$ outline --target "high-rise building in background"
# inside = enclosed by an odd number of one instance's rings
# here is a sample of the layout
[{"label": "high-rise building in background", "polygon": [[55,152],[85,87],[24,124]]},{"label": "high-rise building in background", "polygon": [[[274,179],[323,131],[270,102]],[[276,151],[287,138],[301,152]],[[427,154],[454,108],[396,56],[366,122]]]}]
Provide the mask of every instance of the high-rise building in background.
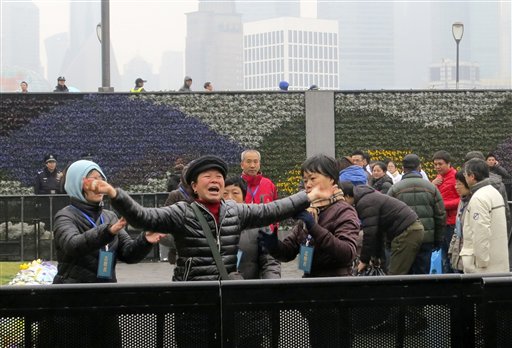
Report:
[{"label": "high-rise building in background", "polygon": [[300,17],[300,1],[294,0],[267,1],[241,0],[236,0],[236,12],[241,14],[243,23],[248,22],[281,17]]},{"label": "high-rise building in background", "polygon": [[64,59],[64,53],[68,50],[69,46],[69,35],[67,32],[63,32],[51,36],[44,40],[46,50],[47,60],[47,74],[48,80],[52,83],[57,83],[56,79],[59,77],[62,72],[62,67]]},{"label": "high-rise building in background", "polygon": [[187,14],[187,30],[185,64],[185,74],[193,78],[192,90],[202,91],[202,86],[205,81],[211,81],[217,90],[241,90],[243,86],[242,59],[242,40],[243,36],[242,29],[241,15],[235,12],[234,1],[214,2],[199,0],[198,11]]},{"label": "high-rise building in background", "polygon": [[432,62],[431,22],[431,3],[420,0],[411,0],[403,2],[394,2],[394,38],[393,43],[394,51],[393,55],[394,59],[394,86],[389,86],[398,89],[425,89],[429,84],[429,67]]},{"label": "high-rise building in background", "polygon": [[[184,68],[184,63],[183,52],[173,51],[167,51],[162,54],[162,59],[159,76],[160,80],[160,88],[165,91],[171,90],[176,92],[183,84],[183,80],[185,75]],[[196,90],[201,90],[196,86]]]},{"label": "high-rise building in background", "polygon": [[464,23],[464,34],[459,46],[459,60],[478,64],[480,68],[480,76],[481,88],[510,88],[511,60],[511,2],[500,2],[486,1],[484,2],[436,2],[431,4],[432,8],[432,63],[436,64],[446,58],[456,61],[456,44],[452,35],[452,25],[455,21]]},{"label": "high-rise building in background", "polygon": [[283,17],[271,19],[245,23],[244,28],[244,90],[277,90],[280,82],[284,80],[288,82],[290,90],[304,90],[315,84],[321,89],[339,89],[338,25],[337,21],[308,18],[297,18]]},{"label": "high-rise building in background", "polygon": [[[66,77],[68,86],[73,86],[82,91],[97,91],[102,83],[101,72],[101,45],[97,36],[96,27],[101,21],[101,3],[89,1],[85,2],[79,2],[71,1],[70,8],[69,47],[63,56],[63,63],[61,67],[61,72],[57,75],[63,75]],[[110,71],[111,83],[114,88],[121,82],[114,53],[111,48],[110,59]],[[50,81],[57,78],[57,76],[47,76]],[[59,55],[55,51],[54,55]]]},{"label": "high-rise building in background", "polygon": [[386,0],[377,0],[369,2],[343,2],[323,1],[319,0],[317,10],[318,18],[325,19],[336,19],[339,24],[340,85],[341,89],[378,89],[395,88],[394,35],[394,3]]},{"label": "high-rise building in background", "polygon": [[1,61],[0,72],[0,82],[1,90],[6,91],[16,91],[21,80],[40,80],[43,73],[40,59],[39,26],[39,10],[37,6],[30,1],[13,1],[11,2],[2,2],[1,11],[1,25],[0,48]]},{"label": "high-rise building in background", "polygon": [[124,65],[124,73],[122,78],[122,82],[116,90],[116,91],[121,92],[127,92],[135,86],[135,79],[140,78],[147,81],[144,87],[146,91],[157,91],[161,90],[160,85],[159,77],[153,73],[153,69],[152,65],[141,57],[137,56]]},{"label": "high-rise building in background", "polygon": [[[429,88],[438,89],[453,89],[457,88],[456,73],[456,60],[444,59],[442,62],[430,65],[430,77]],[[478,64],[464,61],[459,61],[459,89],[469,89],[482,88],[480,81],[480,68]]]}]

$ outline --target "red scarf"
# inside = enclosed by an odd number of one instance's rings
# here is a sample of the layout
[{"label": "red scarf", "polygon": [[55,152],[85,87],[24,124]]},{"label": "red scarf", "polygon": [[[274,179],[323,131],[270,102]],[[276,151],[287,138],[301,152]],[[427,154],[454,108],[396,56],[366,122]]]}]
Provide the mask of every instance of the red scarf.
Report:
[{"label": "red scarf", "polygon": [[197,202],[202,204],[205,208],[206,207],[209,212],[213,215],[218,225],[219,221],[219,216],[220,206],[221,204],[219,200],[219,202],[211,203],[206,202],[199,199],[197,199]]}]

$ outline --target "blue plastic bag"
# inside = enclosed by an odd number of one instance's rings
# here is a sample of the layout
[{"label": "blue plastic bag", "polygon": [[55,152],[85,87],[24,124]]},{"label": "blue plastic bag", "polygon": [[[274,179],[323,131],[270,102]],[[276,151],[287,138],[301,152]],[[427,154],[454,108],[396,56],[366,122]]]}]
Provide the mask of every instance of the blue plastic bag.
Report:
[{"label": "blue plastic bag", "polygon": [[438,251],[433,251],[431,257],[431,261],[430,274],[441,274],[443,273],[442,268],[442,257],[441,250],[436,250]]}]

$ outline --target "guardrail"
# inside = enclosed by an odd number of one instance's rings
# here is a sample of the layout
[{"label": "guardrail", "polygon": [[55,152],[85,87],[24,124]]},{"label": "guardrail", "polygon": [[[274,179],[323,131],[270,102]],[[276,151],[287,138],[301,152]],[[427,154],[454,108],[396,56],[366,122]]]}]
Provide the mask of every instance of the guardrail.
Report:
[{"label": "guardrail", "polygon": [[489,276],[450,275],[327,278],[259,281],[196,282],[160,284],[87,284],[22,287],[5,286],[0,288],[0,341],[7,347],[291,347],[462,347],[512,347],[512,277],[508,274]]},{"label": "guardrail", "polygon": [[[13,196],[5,195],[0,197],[0,260],[22,261],[43,258],[47,260],[53,260],[55,256],[53,248],[53,217],[57,211],[69,204],[69,195],[29,195]],[[145,194],[138,193],[130,195],[143,206],[152,207],[158,207],[163,206],[168,195],[167,193]],[[154,251],[149,254],[149,258],[157,258],[159,246],[155,246]],[[141,231],[134,229],[129,226],[126,230],[134,236]],[[105,199],[105,208],[110,209],[110,203]]]}]

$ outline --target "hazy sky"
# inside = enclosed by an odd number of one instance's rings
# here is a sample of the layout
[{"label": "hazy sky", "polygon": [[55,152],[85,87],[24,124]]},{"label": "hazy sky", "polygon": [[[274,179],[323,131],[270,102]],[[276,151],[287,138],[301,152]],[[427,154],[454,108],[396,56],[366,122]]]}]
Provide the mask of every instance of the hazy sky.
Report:
[{"label": "hazy sky", "polygon": [[[198,0],[110,0],[111,34],[111,40],[120,72],[123,73],[123,66],[136,55],[140,56],[151,63],[155,72],[159,69],[163,52],[171,50],[185,52],[186,26],[186,13],[197,11],[198,7]],[[46,54],[43,40],[52,35],[69,30],[69,3],[74,2],[93,2],[86,0],[33,0],[40,10],[41,62],[46,67]],[[301,2],[301,9],[304,16],[311,16],[316,15],[316,0],[296,0]],[[258,0],[265,2],[269,0]]]}]

